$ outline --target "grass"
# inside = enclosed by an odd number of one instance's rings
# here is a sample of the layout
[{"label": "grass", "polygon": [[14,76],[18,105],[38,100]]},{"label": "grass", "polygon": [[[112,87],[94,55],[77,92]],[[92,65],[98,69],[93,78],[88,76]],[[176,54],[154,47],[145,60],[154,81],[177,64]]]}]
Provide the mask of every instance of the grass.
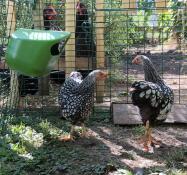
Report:
[{"label": "grass", "polygon": [[172,169],[163,168],[162,170],[159,168],[153,168],[149,170],[146,170],[145,172],[146,174],[151,175],[186,175],[187,171],[186,170]]},{"label": "grass", "polygon": [[186,150],[184,149],[176,149],[178,150],[174,150],[166,155],[166,164],[167,166],[172,168],[175,169],[181,166],[181,164],[180,166],[181,162],[185,162],[186,161],[185,158],[186,160],[187,148]]},{"label": "grass", "polygon": [[143,136],[145,133],[145,127],[143,125],[140,125],[133,127],[132,131],[135,136]]},{"label": "grass", "polygon": [[[58,119],[58,116],[50,115],[53,113],[49,113],[43,117],[35,115],[29,116],[25,115],[18,117],[3,116],[0,120],[0,171],[0,175],[53,175],[63,174],[72,175],[106,175],[113,171],[113,175],[129,175],[133,174],[128,169],[128,167],[120,162],[120,157],[114,157],[114,155],[109,156],[108,147],[97,139],[96,137],[84,138],[86,139],[80,138],[74,142],[62,143],[57,139],[60,135],[69,133],[70,124]],[[185,175],[186,171],[181,168],[180,162],[184,161],[186,154],[186,150],[181,149],[171,152],[169,156],[167,151],[165,158],[167,169],[163,170],[168,175]],[[112,125],[111,121],[107,120],[108,114],[105,113],[99,117],[96,117],[90,120],[86,125],[94,127],[99,125],[103,126]],[[132,127],[132,132],[135,136],[143,133],[143,126]],[[158,172],[158,168],[147,169],[148,173]],[[123,154],[126,159],[133,160],[133,158],[128,156],[128,152]]]},{"label": "grass", "polygon": [[173,169],[172,170],[168,170],[167,174],[168,173],[170,175],[186,175],[186,171]]},{"label": "grass", "polygon": [[[48,174],[51,169],[52,164],[50,163],[51,166],[48,165],[49,162],[41,163],[51,154],[51,150],[52,151],[56,152],[49,142],[47,144],[47,140],[56,139],[58,135],[63,133],[63,131],[55,126],[50,123],[47,119],[27,117],[20,117],[16,118],[4,117],[3,120],[7,120],[6,126],[1,127],[1,141],[0,143],[1,147],[0,151],[1,163],[1,175],[7,175],[12,173],[17,174],[28,174],[25,172],[34,170],[38,173],[44,173]],[[55,156],[59,157],[61,152],[57,152]],[[43,149],[49,144],[49,150]],[[66,131],[65,127],[64,131]],[[40,166],[37,168],[35,167]]]}]

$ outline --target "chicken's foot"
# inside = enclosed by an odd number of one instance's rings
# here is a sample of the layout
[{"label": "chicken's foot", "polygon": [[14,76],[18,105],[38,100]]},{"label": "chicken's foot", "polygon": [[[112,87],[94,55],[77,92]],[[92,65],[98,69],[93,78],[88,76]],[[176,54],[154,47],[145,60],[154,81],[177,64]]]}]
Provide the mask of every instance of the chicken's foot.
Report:
[{"label": "chicken's foot", "polygon": [[76,126],[72,125],[71,128],[70,133],[66,135],[61,135],[59,138],[59,140],[65,142],[70,141],[74,141],[74,136],[73,135],[75,131],[74,127]]},{"label": "chicken's foot", "polygon": [[146,122],[145,131],[145,140],[143,146],[144,146],[144,150],[145,152],[154,153],[154,150],[152,144],[152,138],[151,134],[152,132],[152,128],[150,128],[149,121]]},{"label": "chicken's foot", "polygon": [[147,121],[146,124],[145,129],[145,133],[140,139],[139,144],[142,145],[143,145],[143,150],[146,152],[153,153],[152,139],[151,132],[152,130],[149,125],[149,121]]},{"label": "chicken's foot", "polygon": [[87,137],[87,129],[84,124],[79,125],[81,126],[77,126],[74,128],[74,132],[73,133],[75,134],[72,134],[78,137],[83,137],[81,138],[86,137]]},{"label": "chicken's foot", "polygon": [[154,147],[159,148],[161,146],[162,142],[159,140],[158,140],[151,136],[152,137],[151,140],[151,145]]},{"label": "chicken's foot", "polygon": [[146,122],[145,131],[144,142],[143,147],[144,145],[144,151],[147,152],[154,153],[153,147],[154,149],[154,147],[159,148],[161,144],[161,141],[157,140],[153,137],[152,136],[152,129],[149,124],[149,121]]},{"label": "chicken's foot", "polygon": [[87,137],[87,129],[83,123],[81,127],[82,127],[81,137]]}]

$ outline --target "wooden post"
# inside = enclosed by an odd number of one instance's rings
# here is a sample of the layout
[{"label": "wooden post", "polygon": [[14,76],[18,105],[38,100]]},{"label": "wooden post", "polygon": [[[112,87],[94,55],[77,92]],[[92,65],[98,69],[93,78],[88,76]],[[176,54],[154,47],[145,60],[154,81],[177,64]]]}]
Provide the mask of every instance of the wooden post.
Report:
[{"label": "wooden post", "polygon": [[[10,70],[11,81],[10,82],[10,92],[9,97],[7,103],[8,108],[16,109],[14,108],[16,108],[19,101],[19,95],[18,80],[18,76],[16,71],[12,70]],[[16,16],[15,5],[14,1],[8,0],[6,1],[7,15],[7,37],[9,38],[11,34],[15,31],[16,27]]]},{"label": "wooden post", "polygon": [[[103,12],[104,6],[104,0],[96,0],[96,9],[99,9],[96,12],[96,52],[97,50],[96,55],[97,61],[96,59],[97,64],[97,68],[100,69],[106,68],[105,67],[105,56],[104,39],[104,10]],[[104,87],[105,85],[104,81],[99,81],[97,82],[96,95],[96,101],[99,103],[103,102],[104,91]]]},{"label": "wooden post", "polygon": [[14,2],[15,1],[9,0],[6,1],[7,15],[7,37],[10,37],[13,32],[15,31],[16,27],[16,13],[14,5],[15,5]]},{"label": "wooden post", "polygon": [[77,1],[75,0],[69,0],[67,1],[66,2],[65,20],[65,30],[71,32],[71,36],[67,43],[65,47],[65,69],[66,75],[69,75],[75,68],[75,36],[76,18],[76,5]]},{"label": "wooden post", "polygon": [[135,9],[137,8],[137,4],[136,0],[129,0],[131,1],[127,0],[122,0],[122,6],[120,6],[124,9],[126,9],[125,12],[126,13],[131,14],[131,15],[136,13],[136,10]]},{"label": "wooden post", "polygon": [[[44,27],[43,13],[44,5],[42,0],[37,0],[35,5],[35,9],[33,10],[33,14],[34,28],[37,29],[43,29]],[[47,75],[48,76],[40,77],[38,80],[39,95],[43,96],[44,95],[49,95],[49,76]]]},{"label": "wooden post", "polygon": [[187,50],[186,49],[186,44],[187,44],[185,36],[186,25],[187,21],[186,17],[187,13],[187,2],[185,2],[184,7],[185,8],[181,10],[182,16],[182,39],[181,37],[182,41],[181,40],[182,43],[181,44],[183,45],[181,46],[183,51]]},{"label": "wooden post", "polygon": [[[170,0],[155,0],[155,5],[158,13],[163,13],[167,12],[167,5],[169,1]],[[158,8],[158,9],[157,10],[157,8]]]}]

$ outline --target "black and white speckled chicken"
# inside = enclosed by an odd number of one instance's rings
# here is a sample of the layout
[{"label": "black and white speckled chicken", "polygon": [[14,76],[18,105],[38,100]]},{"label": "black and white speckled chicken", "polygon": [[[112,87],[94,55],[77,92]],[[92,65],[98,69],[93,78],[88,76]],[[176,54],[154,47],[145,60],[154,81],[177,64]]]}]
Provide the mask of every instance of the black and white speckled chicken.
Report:
[{"label": "black and white speckled chicken", "polygon": [[143,66],[144,71],[145,81],[137,81],[133,83],[130,91],[132,100],[132,103],[136,106],[138,106],[139,110],[142,120],[143,124],[146,126],[146,130],[144,142],[144,147],[145,151],[151,152],[153,151],[153,147],[151,146],[159,146],[160,143],[154,139],[151,135],[151,127],[162,122],[166,120],[167,116],[167,115],[171,110],[171,108],[174,102],[174,94],[172,89],[162,80],[151,61],[149,58],[143,55],[138,55],[133,59],[132,63],[135,64],[139,64]]},{"label": "black and white speckled chicken", "polygon": [[[102,80],[106,79],[107,75],[107,73],[103,71],[99,70],[95,70],[88,74],[88,76],[84,79],[82,81],[82,75],[78,72],[72,72],[69,76],[65,81],[61,88],[60,88],[58,100],[59,100],[59,104],[61,109],[61,117],[65,119],[66,119],[72,123],[72,126],[70,134],[71,135],[67,137],[71,140],[72,138],[72,134],[74,131],[74,125],[80,125],[84,127],[84,123],[87,118],[88,118],[92,111],[93,102],[94,98],[94,91],[96,80]],[[67,138],[64,140],[68,140]]]}]

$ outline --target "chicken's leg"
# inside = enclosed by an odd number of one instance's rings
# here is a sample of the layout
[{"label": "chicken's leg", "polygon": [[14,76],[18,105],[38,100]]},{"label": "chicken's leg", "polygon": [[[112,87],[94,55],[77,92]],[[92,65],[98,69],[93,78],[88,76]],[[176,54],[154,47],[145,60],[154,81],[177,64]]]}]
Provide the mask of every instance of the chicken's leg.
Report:
[{"label": "chicken's leg", "polygon": [[146,122],[145,131],[144,135],[139,139],[139,144],[144,144],[146,142],[147,144],[148,136],[149,131],[150,133],[149,128],[150,130],[149,126],[149,122],[150,121]]},{"label": "chicken's leg", "polygon": [[76,126],[74,129],[73,134],[74,135],[78,137],[86,137],[87,131],[86,127],[85,127],[84,123],[80,123],[82,124],[80,126]]},{"label": "chicken's leg", "polygon": [[145,139],[144,146],[144,150],[147,152],[152,152],[153,154],[153,147],[155,147],[159,148],[161,143],[161,142],[152,137],[151,133],[152,135],[152,129],[149,124],[149,121],[147,121],[146,124]]},{"label": "chicken's leg", "polygon": [[151,134],[152,132],[152,128],[150,128],[149,121],[146,122],[145,131],[145,138],[143,146],[144,146],[144,151],[147,152],[153,153],[154,151],[153,152],[152,142],[152,138]]},{"label": "chicken's leg", "polygon": [[139,143],[139,144],[143,145],[143,150],[146,152],[151,152],[149,153],[153,152],[153,148],[151,142],[152,144],[152,140],[151,133],[152,129],[150,128],[149,121],[146,122],[145,131],[145,135],[144,133],[143,137],[140,138]]},{"label": "chicken's leg", "polygon": [[82,130],[81,137],[86,137],[87,135],[87,128],[86,128],[84,123],[83,122],[81,128],[82,126]]}]

